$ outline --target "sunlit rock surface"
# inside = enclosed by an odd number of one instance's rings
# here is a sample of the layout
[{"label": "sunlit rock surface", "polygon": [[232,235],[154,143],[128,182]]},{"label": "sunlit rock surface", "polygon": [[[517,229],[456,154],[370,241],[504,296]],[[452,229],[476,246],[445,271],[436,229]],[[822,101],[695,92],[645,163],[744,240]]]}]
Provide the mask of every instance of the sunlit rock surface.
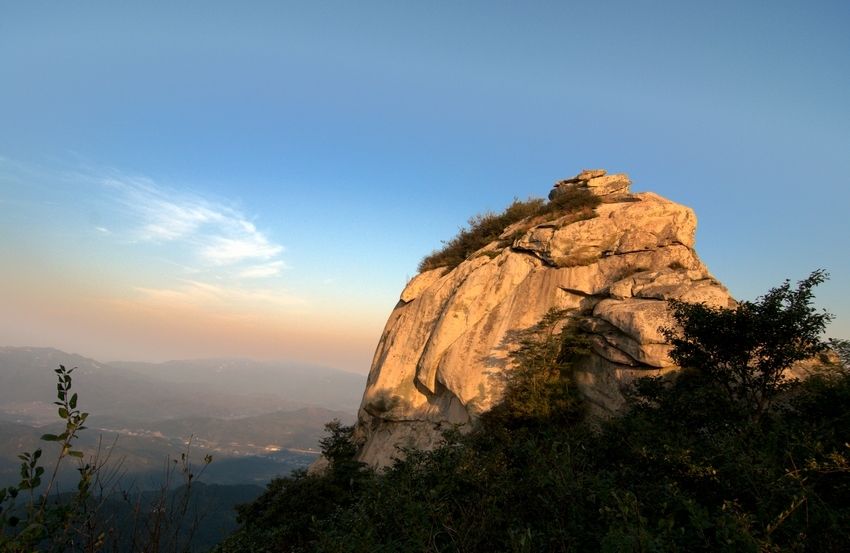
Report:
[{"label": "sunlit rock surface", "polygon": [[581,220],[567,214],[542,222],[520,222],[506,229],[500,240],[487,245],[454,269],[440,268],[421,273],[409,282],[387,323],[377,347],[359,413],[356,436],[361,442],[360,460],[376,466],[389,465],[399,446],[429,448],[439,443],[441,431],[452,424],[466,424],[498,402],[502,394],[499,373],[511,370],[510,356],[516,332],[534,325],[552,308],[567,309],[591,339],[593,353],[580,367],[575,378],[597,416],[615,412],[622,404],[621,388],[639,376],[659,374],[674,369],[658,327],[671,324],[666,300],[672,298],[727,307],[734,304],[726,289],[714,279],[693,250],[696,218],[692,210],[652,193],[631,193],[627,175],[607,175],[604,170],[589,170],[556,184],[550,197],[569,187],[584,187],[603,198],[595,217]]}]

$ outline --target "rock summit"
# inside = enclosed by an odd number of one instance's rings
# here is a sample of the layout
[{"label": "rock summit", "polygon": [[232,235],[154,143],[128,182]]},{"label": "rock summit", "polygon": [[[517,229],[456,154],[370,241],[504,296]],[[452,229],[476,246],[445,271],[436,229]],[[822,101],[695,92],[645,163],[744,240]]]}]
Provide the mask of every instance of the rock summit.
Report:
[{"label": "rock summit", "polygon": [[512,335],[539,322],[551,308],[566,309],[589,338],[593,352],[576,367],[576,380],[596,416],[614,413],[622,406],[622,389],[636,378],[675,370],[659,328],[671,324],[667,300],[674,299],[727,307],[734,303],[725,287],[712,276],[693,249],[697,219],[691,209],[650,192],[631,193],[629,176],[595,169],[556,183],[549,196],[551,202],[572,189],[584,189],[602,200],[589,215],[554,211],[543,217],[532,217],[508,226],[498,240],[489,243],[455,267],[440,267],[422,272],[407,284],[388,320],[377,347],[359,413],[355,436],[362,443],[359,459],[376,467],[389,464],[400,446],[430,448],[440,442],[442,430],[452,424],[469,424],[501,399],[500,373],[511,370]]}]

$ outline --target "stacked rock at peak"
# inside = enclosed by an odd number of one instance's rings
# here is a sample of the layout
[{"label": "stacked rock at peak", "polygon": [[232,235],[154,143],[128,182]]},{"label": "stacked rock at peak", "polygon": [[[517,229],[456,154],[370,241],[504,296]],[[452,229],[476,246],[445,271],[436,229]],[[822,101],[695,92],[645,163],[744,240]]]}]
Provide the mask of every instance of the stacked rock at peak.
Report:
[{"label": "stacked rock at peak", "polygon": [[594,169],[590,170],[584,170],[575,177],[557,182],[549,194],[549,199],[553,200],[559,195],[571,188],[584,188],[598,196],[605,196],[618,193],[628,193],[631,182],[629,178],[626,174],[618,174],[608,175],[604,169]]},{"label": "stacked rock at peak", "polygon": [[378,344],[361,405],[355,437],[361,441],[360,460],[379,467],[390,463],[399,446],[430,448],[440,442],[442,429],[453,424],[467,424],[501,400],[503,378],[498,375],[510,369],[515,333],[538,323],[551,308],[565,309],[590,339],[593,353],[580,363],[574,376],[596,415],[615,412],[622,404],[622,388],[636,378],[675,370],[659,327],[670,325],[668,298],[726,307],[734,304],[726,289],[712,277],[693,249],[696,218],[691,209],[651,193],[630,193],[627,175],[607,175],[604,170],[590,170],[554,185],[553,196],[571,187],[585,188],[602,200],[592,212],[556,211],[509,226],[498,240],[488,244],[454,268],[441,267],[421,273],[408,283],[390,317]]}]

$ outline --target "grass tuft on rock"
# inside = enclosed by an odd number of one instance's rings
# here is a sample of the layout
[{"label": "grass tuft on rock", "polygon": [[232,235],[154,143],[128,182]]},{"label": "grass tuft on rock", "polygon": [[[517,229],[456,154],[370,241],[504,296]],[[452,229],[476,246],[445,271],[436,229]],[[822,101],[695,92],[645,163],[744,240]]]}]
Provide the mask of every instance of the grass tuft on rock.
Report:
[{"label": "grass tuft on rock", "polygon": [[431,253],[420,262],[418,270],[422,272],[442,267],[453,269],[483,247],[499,238],[507,227],[526,219],[541,218],[549,219],[558,216],[581,212],[588,218],[594,215],[593,211],[601,202],[600,198],[585,188],[574,187],[559,193],[549,202],[535,197],[524,201],[516,199],[501,213],[486,212],[482,214],[478,214],[469,219],[467,228],[461,228],[457,235],[444,243],[442,248]]}]

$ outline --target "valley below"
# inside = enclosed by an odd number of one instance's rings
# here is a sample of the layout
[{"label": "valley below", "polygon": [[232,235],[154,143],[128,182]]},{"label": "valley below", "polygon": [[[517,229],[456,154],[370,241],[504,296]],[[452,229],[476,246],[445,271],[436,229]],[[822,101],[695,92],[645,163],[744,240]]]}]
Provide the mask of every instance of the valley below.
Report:
[{"label": "valley below", "polygon": [[[73,391],[79,394],[80,409],[91,414],[77,444],[87,458],[105,461],[115,487],[154,490],[167,481],[178,484],[169,473],[184,454],[201,473],[200,480],[206,484],[264,486],[270,479],[310,465],[319,455],[318,443],[327,422],[337,419],[347,424],[353,423],[365,376],[328,368],[233,359],[175,361],[159,364],[119,362],[107,364],[53,349],[1,347],[0,352],[0,487],[17,483],[20,476],[18,454],[41,447],[47,460],[55,459],[57,445],[38,440],[43,433],[61,433],[62,426],[55,404],[55,370],[59,364],[73,368]],[[73,485],[77,472],[73,463],[66,463],[59,475],[62,488]],[[205,456],[212,456],[212,463],[204,464]]]}]

